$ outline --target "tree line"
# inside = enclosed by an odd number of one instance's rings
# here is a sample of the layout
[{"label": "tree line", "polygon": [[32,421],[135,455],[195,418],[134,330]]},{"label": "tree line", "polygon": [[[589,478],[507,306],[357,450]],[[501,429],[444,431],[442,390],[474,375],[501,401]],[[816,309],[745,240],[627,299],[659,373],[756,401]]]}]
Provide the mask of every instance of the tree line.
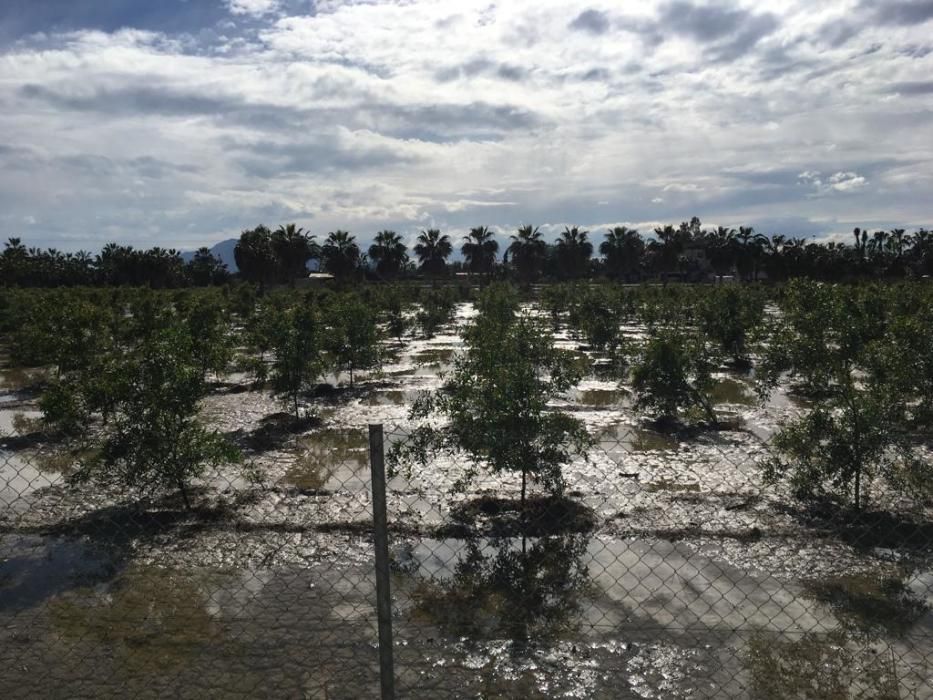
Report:
[{"label": "tree line", "polygon": [[310,265],[341,280],[393,280],[417,277],[441,278],[458,272],[498,279],[511,279],[524,284],[545,280],[570,280],[600,278],[634,282],[656,279],[697,281],[729,277],[747,281],[763,279],[781,281],[800,277],[826,281],[920,277],[933,274],[933,231],[921,229],[911,233],[903,229],[870,232],[856,227],[850,242],[836,241],[819,242],[781,235],[766,236],[749,227],[707,229],[696,216],[688,222],[655,228],[648,236],[624,225],[607,230],[597,246],[589,230],[568,226],[550,243],[537,226],[525,225],[515,230],[503,250],[488,226],[475,227],[459,242],[462,261],[450,261],[457,242],[436,228],[421,231],[411,251],[397,231],[379,231],[365,252],[352,233],[342,230],[330,231],[323,241],[292,223],[273,229],[261,225],[241,233],[234,252],[239,275],[232,275],[224,263],[203,247],[187,263],[178,250],[155,247],[145,251],[110,243],[97,255],[27,248],[18,237],[9,239],[0,255],[0,285],[40,287],[71,286],[143,286],[169,288],[226,284],[236,276],[259,285],[289,284],[306,275]]}]

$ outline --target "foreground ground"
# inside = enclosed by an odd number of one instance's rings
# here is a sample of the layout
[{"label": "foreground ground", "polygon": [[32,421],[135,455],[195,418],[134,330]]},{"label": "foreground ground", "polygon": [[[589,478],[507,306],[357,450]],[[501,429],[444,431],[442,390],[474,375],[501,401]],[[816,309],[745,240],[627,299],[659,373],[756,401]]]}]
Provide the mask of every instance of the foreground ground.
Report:
[{"label": "foreground ground", "polygon": [[[933,697],[933,576],[931,515],[889,502],[883,512],[852,522],[800,506],[781,490],[762,486],[757,465],[776,426],[800,405],[786,390],[758,406],[746,377],[721,372],[716,407],[731,429],[688,436],[655,432],[631,409],[628,394],[613,382],[591,377],[559,403],[583,420],[600,445],[567,468],[568,502],[535,501],[545,524],[523,542],[514,526],[518,479],[479,476],[464,492],[451,489],[467,465],[460,459],[440,459],[410,474],[398,474],[389,484],[399,682],[406,697],[904,697]],[[17,390],[24,377],[8,375],[0,400],[0,433],[20,433],[0,454],[0,697],[156,696],[349,698],[375,696],[377,685],[366,423],[382,422],[390,443],[404,439],[411,427],[407,412],[417,392],[436,388],[461,344],[458,330],[473,312],[463,305],[455,325],[433,339],[408,341],[381,370],[353,387],[306,398],[317,419],[296,432],[280,429],[282,406],[241,377],[225,377],[205,403],[203,416],[247,450],[248,466],[220,470],[199,485],[198,509],[189,514],[171,494],[143,504],[92,488],[65,486],[53,447],[29,436],[29,420],[37,417],[34,395]],[[560,343],[576,351],[580,345],[564,333]]]}]

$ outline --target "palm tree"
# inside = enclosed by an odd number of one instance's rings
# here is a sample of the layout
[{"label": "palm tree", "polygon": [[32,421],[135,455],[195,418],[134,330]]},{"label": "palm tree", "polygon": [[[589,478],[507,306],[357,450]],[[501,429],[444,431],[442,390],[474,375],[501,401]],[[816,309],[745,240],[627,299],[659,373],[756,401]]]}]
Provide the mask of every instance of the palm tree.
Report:
[{"label": "palm tree", "polygon": [[705,236],[706,252],[707,257],[714,272],[721,282],[724,275],[733,273],[735,266],[735,229],[719,226],[714,230],[707,231]]},{"label": "palm tree", "polygon": [[243,231],[234,249],[234,257],[240,276],[244,279],[258,284],[260,292],[264,291],[266,284],[273,280],[277,265],[277,258],[272,241],[272,233],[266,226],[260,225],[253,229]]},{"label": "palm tree", "polygon": [[506,251],[506,257],[511,263],[519,277],[524,283],[530,283],[540,274],[546,254],[547,247],[538,228],[530,225],[526,225],[519,228],[515,234],[510,237],[511,242]]},{"label": "palm tree", "polygon": [[446,260],[452,252],[453,248],[448,235],[442,235],[439,229],[429,229],[420,233],[414,251],[419,260],[422,270],[425,274],[437,276],[444,274],[447,267]]},{"label": "palm tree", "polygon": [[933,232],[925,229],[920,229],[914,235],[911,242],[910,256],[912,260],[912,264],[917,274],[922,275],[930,275],[933,271]]},{"label": "palm tree", "polygon": [[369,258],[375,262],[377,272],[386,279],[391,279],[397,276],[404,267],[408,260],[407,248],[399,234],[389,230],[384,230],[376,234],[374,242],[369,249]]},{"label": "palm tree", "polygon": [[736,250],[736,263],[738,271],[744,280],[756,280],[758,275],[758,267],[767,238],[755,232],[752,227],[740,227],[734,238]]},{"label": "palm tree", "polygon": [[653,266],[656,272],[666,279],[667,275],[676,272],[679,268],[684,248],[684,242],[683,237],[677,229],[670,225],[654,229],[655,238],[647,243],[647,248],[652,256]]},{"label": "palm tree", "polygon": [[361,264],[361,255],[359,247],[355,241],[355,237],[346,231],[338,230],[330,233],[321,249],[321,257],[323,269],[338,278],[345,278],[357,272]]},{"label": "palm tree", "polygon": [[465,242],[460,250],[465,259],[468,270],[473,273],[489,274],[492,270],[499,247],[493,233],[485,226],[472,228],[468,235],[463,238]]},{"label": "palm tree", "polygon": [[904,255],[905,251],[910,245],[911,236],[903,229],[892,229],[889,233],[886,248],[888,254],[891,259],[891,263],[889,273],[898,276],[902,276],[906,273],[906,268]]},{"label": "palm tree", "polygon": [[278,270],[282,278],[293,286],[296,278],[307,276],[307,264],[309,260],[320,257],[320,247],[315,241],[313,236],[293,223],[281,226],[272,234],[272,247],[275,254]]},{"label": "palm tree", "polygon": [[637,229],[630,229],[624,226],[619,226],[611,229],[605,234],[605,238],[599,247],[599,251],[605,260],[605,265],[610,276],[630,280],[637,276],[641,269],[646,244]]},{"label": "palm tree", "polygon": [[578,226],[566,227],[557,240],[558,267],[563,277],[578,278],[586,276],[589,269],[590,261],[593,251],[593,245],[588,239],[588,231],[581,230]]}]

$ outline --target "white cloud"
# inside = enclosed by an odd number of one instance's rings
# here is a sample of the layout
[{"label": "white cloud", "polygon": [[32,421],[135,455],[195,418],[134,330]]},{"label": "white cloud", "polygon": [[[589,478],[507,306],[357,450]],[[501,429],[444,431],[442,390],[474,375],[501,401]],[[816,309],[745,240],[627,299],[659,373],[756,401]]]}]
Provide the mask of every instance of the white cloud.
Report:
[{"label": "white cloud", "polygon": [[833,174],[826,180],[819,171],[806,171],[799,174],[798,178],[801,183],[809,185],[814,188],[813,196],[822,196],[836,192],[848,192],[860,190],[867,186],[868,181],[865,177],[850,171],[839,171]]},{"label": "white cloud", "polygon": [[832,189],[842,192],[860,189],[866,185],[867,181],[864,177],[860,176],[853,172],[837,172],[831,176],[829,181]]},{"label": "white cloud", "polygon": [[278,0],[226,0],[226,3],[231,13],[239,15],[245,15],[260,16],[271,13],[278,9],[279,4]]},{"label": "white cloud", "polygon": [[[692,14],[678,32],[658,32],[663,1],[623,5],[602,0],[517,0],[492,6],[488,0],[317,3],[315,15],[292,13],[299,4],[264,0],[230,0],[230,11],[247,17],[192,36],[134,30],[73,32],[20,42],[0,52],[0,224],[15,236],[26,216],[39,212],[40,245],[84,237],[90,247],[113,237],[181,246],[237,234],[244,226],[294,219],[320,233],[340,225],[365,237],[386,225],[403,232],[429,220],[455,231],[480,222],[509,229],[521,221],[577,222],[702,218],[735,222],[774,219],[793,209],[801,218],[845,229],[848,221],[930,225],[933,215],[927,192],[933,175],[933,138],[923,90],[885,102],[891,84],[918,85],[933,71],[933,53],[896,49],[926,43],[923,26],[874,26],[867,21],[842,44],[821,32],[828,22],[851,21],[850,1],[810,2],[717,3],[717,12]],[[754,26],[743,44],[733,42],[750,20]]]}]

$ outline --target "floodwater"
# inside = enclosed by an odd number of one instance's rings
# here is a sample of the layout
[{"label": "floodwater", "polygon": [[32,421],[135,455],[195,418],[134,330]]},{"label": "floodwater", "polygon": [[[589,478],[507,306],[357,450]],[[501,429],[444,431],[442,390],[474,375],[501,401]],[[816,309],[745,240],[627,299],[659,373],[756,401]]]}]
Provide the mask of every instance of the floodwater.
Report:
[{"label": "floodwater", "polygon": [[[931,697],[926,681],[933,676],[933,581],[927,553],[896,546],[868,547],[808,530],[787,508],[786,493],[763,485],[758,464],[770,454],[764,442],[782,422],[806,407],[783,388],[761,405],[748,378],[722,371],[712,392],[717,412],[732,419],[725,430],[695,433],[662,432],[633,410],[630,393],[615,382],[592,375],[554,405],[581,419],[597,443],[587,456],[575,456],[563,471],[573,527],[547,523],[548,536],[522,538],[487,526],[516,518],[520,476],[479,470],[470,481],[465,456],[447,453],[390,478],[387,495],[392,547],[397,672],[400,697],[548,698],[827,697]],[[204,400],[203,419],[247,445],[246,467],[221,467],[196,486],[203,512],[187,514],[173,501],[154,500],[141,509],[131,500],[90,488],[64,488],[54,459],[39,460],[33,447],[0,452],[0,697],[374,697],[378,694],[367,423],[383,423],[388,447],[407,439],[415,424],[409,409],[422,391],[438,390],[462,346],[457,330],[474,312],[462,304],[454,325],[429,339],[413,338],[378,372],[359,375],[356,387],[304,398],[302,408],[318,418],[297,431],[273,431],[283,406],[265,391],[220,391]],[[35,404],[0,395],[0,434],[13,432],[13,415],[36,418]],[[540,498],[542,485],[531,482],[530,498]]]}]

